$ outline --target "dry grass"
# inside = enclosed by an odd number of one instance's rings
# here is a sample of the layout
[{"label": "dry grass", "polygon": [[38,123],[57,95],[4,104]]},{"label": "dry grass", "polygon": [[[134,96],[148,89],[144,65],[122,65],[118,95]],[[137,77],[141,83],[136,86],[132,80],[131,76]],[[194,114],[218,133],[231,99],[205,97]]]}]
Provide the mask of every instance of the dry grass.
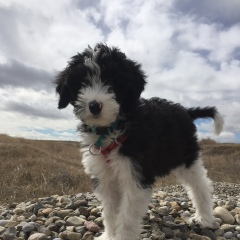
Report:
[{"label": "dry grass", "polygon": [[[55,194],[75,194],[81,192],[91,191],[91,186],[89,178],[84,172],[80,161],[81,157],[79,150],[80,144],[75,142],[68,142],[29,140],[21,138],[15,138],[4,135],[0,135],[0,202],[4,203],[16,201],[17,202],[39,197],[49,196]],[[209,175],[213,181],[220,181],[240,183],[238,176],[240,167],[239,155],[240,157],[240,145],[236,144],[220,144],[208,139],[201,142],[204,162],[209,171]],[[158,187],[177,183],[171,174],[170,176],[159,179],[156,185]]]},{"label": "dry grass", "polygon": [[1,165],[0,172],[0,202],[15,201],[20,201],[37,197],[42,197],[57,194],[75,194],[82,191],[89,191],[91,188],[89,179],[84,172],[80,162],[81,156],[79,150],[79,143],[73,142],[42,141],[36,140],[30,140],[19,138],[14,138],[4,135],[0,135],[0,161]]},{"label": "dry grass", "polygon": [[[240,144],[227,143],[223,144],[215,142],[214,140],[209,139],[205,139],[200,142],[201,151],[202,153],[202,157],[204,164],[208,171],[208,175],[212,181],[221,182],[240,183],[240,178],[238,177],[240,168]],[[173,174],[166,177],[158,179],[157,184],[156,182],[156,187],[178,184]]]}]

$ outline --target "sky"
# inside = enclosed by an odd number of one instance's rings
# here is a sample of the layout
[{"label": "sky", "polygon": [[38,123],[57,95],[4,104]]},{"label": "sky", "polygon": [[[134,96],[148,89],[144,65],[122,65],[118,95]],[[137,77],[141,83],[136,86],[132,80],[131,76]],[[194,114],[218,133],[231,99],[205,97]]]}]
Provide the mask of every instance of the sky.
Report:
[{"label": "sky", "polygon": [[148,76],[148,83],[142,97],[148,98],[157,96],[179,103],[186,107],[211,106],[216,106],[224,118],[225,123],[224,130],[220,136],[214,136],[213,120],[200,120],[196,121],[199,139],[210,137],[219,142],[233,142],[240,143],[240,10],[240,0],[147,0],[51,0],[34,1],[30,0],[0,0],[0,133],[32,139],[74,140],[82,140],[76,129],[79,120],[75,119],[71,105],[61,111],[57,107],[58,97],[55,92],[55,87],[52,82],[57,73],[65,68],[70,58],[78,52],[82,52],[88,45],[94,47],[96,43],[103,42],[111,46],[117,46],[130,58],[139,62]]}]

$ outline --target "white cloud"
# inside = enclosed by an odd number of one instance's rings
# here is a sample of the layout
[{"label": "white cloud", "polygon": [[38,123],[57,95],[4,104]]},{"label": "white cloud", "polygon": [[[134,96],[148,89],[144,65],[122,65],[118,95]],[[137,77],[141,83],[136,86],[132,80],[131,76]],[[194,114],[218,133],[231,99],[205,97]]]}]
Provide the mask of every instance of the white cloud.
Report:
[{"label": "white cloud", "polygon": [[[117,0],[113,3],[109,0],[94,1],[62,0],[55,2],[51,1],[11,0],[6,1],[0,0],[0,25],[1,29],[0,44],[0,63],[3,69],[10,62],[21,63],[18,70],[10,76],[12,80],[24,68],[24,73],[35,77],[39,72],[39,80],[33,79],[31,83],[38,84],[42,76],[52,76],[54,71],[62,70],[71,56],[81,51],[88,45],[93,46],[98,42],[105,42],[111,45],[120,47],[128,57],[141,62],[148,76],[148,84],[143,96],[148,97],[157,96],[178,102],[188,107],[197,106],[216,105],[225,118],[225,128],[220,140],[237,141],[234,135],[240,132],[239,126],[240,118],[239,113],[240,97],[239,93],[240,85],[240,29],[239,18],[240,2],[236,0],[227,3],[223,0],[204,1],[176,0],[165,1],[161,0],[139,1]],[[36,127],[57,129],[57,131],[75,128],[77,122],[74,118],[71,107],[61,111],[57,110],[57,98],[54,94],[54,87],[50,84],[37,90],[30,85],[23,89],[24,84],[20,84],[13,80],[11,87],[4,85],[0,92],[0,109],[1,119],[4,119],[4,131],[10,134],[25,134],[29,137],[47,138],[50,136],[36,131]],[[206,127],[207,134],[199,132],[201,137],[213,132],[212,127]],[[26,126],[33,130],[26,133],[21,130]],[[71,138],[71,134],[66,131],[63,136]],[[11,107],[11,111],[5,110],[6,106]],[[59,115],[59,119],[53,118],[53,115]],[[22,108],[21,111],[16,111],[16,107]],[[20,81],[25,81],[19,77]]]}]

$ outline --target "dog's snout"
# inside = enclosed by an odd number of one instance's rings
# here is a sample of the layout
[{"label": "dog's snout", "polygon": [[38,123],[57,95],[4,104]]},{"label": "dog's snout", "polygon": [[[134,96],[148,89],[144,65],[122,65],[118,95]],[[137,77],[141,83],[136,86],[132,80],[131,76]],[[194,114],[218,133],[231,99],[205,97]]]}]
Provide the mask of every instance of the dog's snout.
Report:
[{"label": "dog's snout", "polygon": [[89,103],[89,108],[90,112],[94,115],[97,115],[101,112],[102,108],[102,103],[95,100],[94,100],[90,102]]}]

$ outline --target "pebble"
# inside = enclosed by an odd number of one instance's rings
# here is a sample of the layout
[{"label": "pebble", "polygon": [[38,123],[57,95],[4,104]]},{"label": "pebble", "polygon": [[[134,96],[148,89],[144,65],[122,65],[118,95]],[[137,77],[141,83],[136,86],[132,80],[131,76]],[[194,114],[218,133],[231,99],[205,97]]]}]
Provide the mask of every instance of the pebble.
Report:
[{"label": "pebble", "polygon": [[35,222],[29,222],[25,224],[24,224],[22,228],[23,232],[28,233],[29,233],[37,229],[37,226]]},{"label": "pebble", "polygon": [[41,233],[35,233],[31,235],[28,239],[29,240],[47,240],[47,236],[45,234]]},{"label": "pebble", "polygon": [[69,226],[81,226],[83,225],[85,220],[79,217],[75,216],[71,217],[69,217],[66,221],[66,225]]},{"label": "pebble", "polygon": [[222,207],[216,207],[214,210],[214,212],[215,216],[219,217],[223,222],[224,223],[232,224],[236,221],[235,220],[233,216],[226,208]]},{"label": "pebble", "polygon": [[233,233],[231,232],[227,232],[223,234],[223,238],[224,237],[228,239],[232,237],[233,235]]},{"label": "pebble", "polygon": [[[88,240],[93,240],[95,235],[99,234],[104,231],[103,220],[101,214],[102,210],[100,203],[93,193],[80,193],[76,195],[52,196],[19,203],[12,203],[5,207],[0,207],[0,239],[7,240],[77,240],[81,239]],[[184,240],[212,240],[210,239],[222,240],[229,239],[240,240],[240,184],[218,183],[213,183],[214,187],[214,193],[213,198],[216,221],[219,225],[218,229],[212,229],[202,228],[198,225],[189,225],[187,220],[195,214],[195,210],[192,206],[191,202],[183,188],[179,185],[165,187],[154,190],[147,214],[143,218],[141,235],[141,239],[148,240],[163,240],[167,239]]]},{"label": "pebble", "polygon": [[97,224],[92,221],[85,221],[84,224],[85,227],[92,232],[96,233],[97,232],[101,229],[100,228]]}]

